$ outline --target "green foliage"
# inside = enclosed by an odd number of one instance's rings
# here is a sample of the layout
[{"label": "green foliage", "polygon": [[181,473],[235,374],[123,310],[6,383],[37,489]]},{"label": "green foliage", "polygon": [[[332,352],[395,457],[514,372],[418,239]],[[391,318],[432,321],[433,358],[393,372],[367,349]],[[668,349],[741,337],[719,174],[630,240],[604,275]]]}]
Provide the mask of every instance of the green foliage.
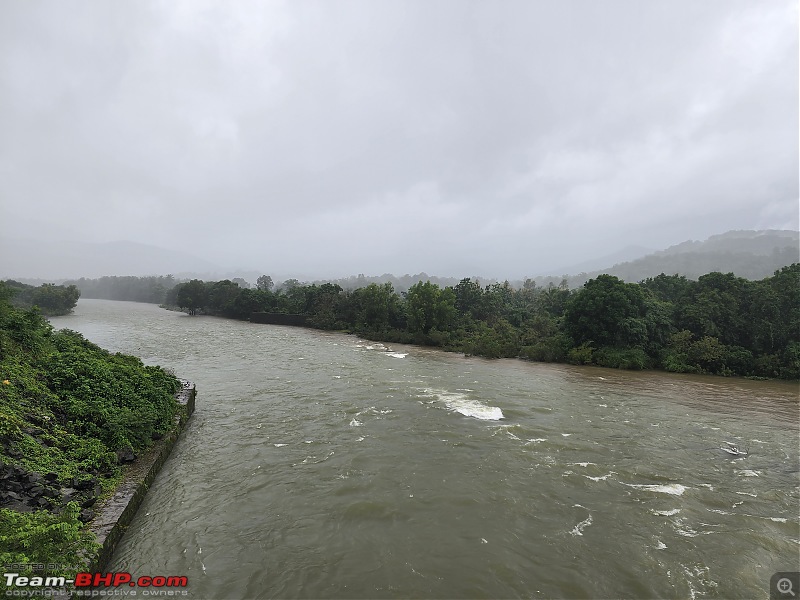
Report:
[{"label": "green foliage", "polygon": [[572,340],[563,334],[557,334],[552,336],[541,338],[531,345],[523,346],[521,350],[521,355],[530,360],[545,362],[564,362],[572,345]]},{"label": "green foliage", "polygon": [[[6,509],[0,509],[0,565],[16,564],[45,564],[75,566],[82,565],[84,557],[94,552],[99,546],[95,540],[95,536],[79,521],[80,507],[76,502],[70,502],[59,515],[45,511],[38,511],[30,513],[22,513]],[[51,576],[74,576],[75,570],[56,570],[47,572]],[[24,577],[34,574],[29,567],[17,572]],[[0,589],[5,589],[5,579],[0,584]]]},{"label": "green foliage", "polygon": [[[146,366],[136,357],[109,353],[70,330],[55,332],[37,310],[22,310],[8,304],[9,295],[0,284],[0,461],[40,474],[55,473],[57,481],[69,487],[73,480],[95,479],[108,491],[119,481],[120,473],[116,450],[129,446],[136,452],[143,450],[170,427],[177,408],[174,395],[180,385],[174,376],[158,367]],[[80,507],[71,503],[58,515],[48,512],[20,513],[5,509],[0,510],[0,564],[23,563],[80,564],[81,557],[93,548],[93,537],[78,519]]]},{"label": "green foliage", "polygon": [[604,367],[634,370],[642,370],[646,368],[650,365],[650,360],[646,353],[640,348],[619,348],[605,347],[596,351],[592,356],[593,362]]},{"label": "green foliage", "polygon": [[590,342],[583,342],[580,346],[570,349],[567,355],[568,361],[573,364],[591,364],[594,350]]},{"label": "green foliage", "polygon": [[591,280],[570,300],[566,310],[564,323],[566,331],[578,343],[592,342],[599,346],[638,346],[643,344],[646,339],[647,326],[643,319],[645,315],[645,296],[641,287],[635,284],[627,284],[610,275],[600,275],[597,279]]},{"label": "green foliage", "polygon": [[781,377],[788,379],[800,379],[800,342],[794,341],[789,343],[784,351],[783,356],[782,364],[779,372]]},{"label": "green foliage", "polygon": [[[521,357],[541,361],[589,364],[628,369],[658,368],[678,372],[765,377],[800,378],[800,264],[794,264],[761,281],[750,281],[727,274],[712,272],[695,281],[677,275],[652,277],[639,284],[628,283],[608,274],[589,281],[580,290],[570,291],[565,283],[538,288],[530,279],[521,289],[513,289],[507,282],[481,287],[477,280],[464,278],[452,288],[427,281],[412,285],[404,295],[397,294],[391,284],[369,283],[361,276],[362,287],[347,292],[335,284],[307,285],[289,279],[275,292],[269,291],[266,279],[258,290],[243,289],[228,281],[204,283],[196,280],[177,287],[185,308],[194,307],[208,313],[243,319],[258,311],[303,314],[314,328],[349,330],[374,340],[430,345],[487,357]],[[25,342],[32,347],[45,342],[32,339]]]},{"label": "green foliage", "polygon": [[208,292],[204,283],[200,280],[195,279],[185,283],[181,284],[177,286],[177,294],[176,298],[177,304],[181,309],[185,309],[191,314],[195,314],[197,310],[205,306],[208,301]]},{"label": "green foliage", "polygon": [[258,290],[265,291],[271,291],[274,286],[273,280],[272,280],[271,276],[267,275],[261,275],[257,280],[256,286]]},{"label": "green foliage", "polygon": [[464,345],[465,352],[490,358],[515,357],[520,356],[519,332],[505,320],[497,320],[492,326],[482,322],[477,326],[477,330]]},{"label": "green foliage", "polygon": [[76,305],[81,293],[75,285],[63,286],[57,286],[53,284],[46,284],[36,287],[9,280],[5,282],[0,282],[6,289],[1,296],[9,298],[15,306],[22,308],[31,308],[36,307],[42,314],[50,316],[70,314]]}]

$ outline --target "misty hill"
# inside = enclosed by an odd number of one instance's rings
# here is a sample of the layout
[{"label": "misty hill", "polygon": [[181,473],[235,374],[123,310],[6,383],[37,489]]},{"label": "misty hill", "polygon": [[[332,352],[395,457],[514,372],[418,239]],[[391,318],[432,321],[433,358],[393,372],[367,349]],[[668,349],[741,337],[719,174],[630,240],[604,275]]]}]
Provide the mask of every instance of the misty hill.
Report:
[{"label": "misty hill", "polygon": [[0,264],[0,278],[57,280],[82,277],[97,277],[114,274],[141,276],[147,275],[190,272],[209,272],[219,270],[219,266],[185,252],[172,251],[150,245],[126,241],[103,243],[46,241],[4,238],[0,240],[0,254],[3,258]]},{"label": "misty hill", "polygon": [[[711,237],[704,241],[687,241],[660,251],[654,251],[638,246],[630,246],[618,252],[564,268],[565,275],[534,277],[537,286],[558,285],[565,279],[570,289],[579,288],[588,280],[605,273],[617,276],[627,282],[636,282],[662,274],[679,274],[695,280],[700,276],[715,271],[730,273],[751,280],[759,280],[773,275],[775,271],[800,260],[800,232],[783,230],[764,230],[760,231],[731,231]],[[442,287],[456,285],[462,278],[429,276],[425,272],[414,275],[397,276],[390,274],[375,276],[360,275],[332,280],[320,280],[313,283],[336,283],[344,289],[356,289],[370,284],[391,282],[397,292],[403,292],[419,281],[430,281]],[[499,282],[495,277],[476,277],[482,286]],[[523,280],[509,282],[516,288],[523,287]],[[603,262],[610,267],[598,268]],[[592,271],[577,271],[594,267]],[[611,262],[620,259],[626,262]]]},{"label": "misty hill", "polygon": [[663,273],[683,275],[690,279],[695,279],[704,274],[715,271],[726,273],[731,272],[740,277],[752,280],[759,280],[770,276],[777,270],[800,260],[800,232],[785,230],[764,230],[760,231],[731,231],[711,237],[704,241],[687,241],[632,261],[620,263],[610,267],[586,273],[571,274],[560,277],[535,277],[536,285],[559,284],[565,277],[570,288],[580,287],[587,281],[604,273],[614,275],[627,282],[637,282]]},{"label": "misty hill", "polygon": [[647,248],[640,246],[628,246],[622,250],[565,267],[554,269],[550,271],[553,275],[566,273],[570,274],[581,273],[605,269],[612,265],[633,261],[656,252],[654,248]]}]

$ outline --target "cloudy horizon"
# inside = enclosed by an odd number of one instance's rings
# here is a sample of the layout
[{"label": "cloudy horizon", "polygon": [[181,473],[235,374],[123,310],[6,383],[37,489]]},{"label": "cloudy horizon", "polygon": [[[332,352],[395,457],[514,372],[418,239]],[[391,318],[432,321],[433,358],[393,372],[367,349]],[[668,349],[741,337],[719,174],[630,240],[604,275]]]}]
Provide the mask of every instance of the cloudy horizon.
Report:
[{"label": "cloudy horizon", "polygon": [[348,1],[308,2],[5,2],[0,8],[0,211],[5,237],[102,243],[127,240],[192,254],[223,267],[333,278],[355,274],[419,273],[519,278],[637,246],[657,249],[735,229],[798,229],[798,9],[789,1],[603,2]]}]

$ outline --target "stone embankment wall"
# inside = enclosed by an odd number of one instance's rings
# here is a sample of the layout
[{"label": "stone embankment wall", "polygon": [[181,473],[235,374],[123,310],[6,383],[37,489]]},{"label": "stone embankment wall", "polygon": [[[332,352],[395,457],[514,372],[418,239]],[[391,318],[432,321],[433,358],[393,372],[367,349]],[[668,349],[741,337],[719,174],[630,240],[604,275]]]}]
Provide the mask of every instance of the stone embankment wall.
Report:
[{"label": "stone embankment wall", "polygon": [[94,507],[95,517],[89,524],[90,529],[94,532],[101,547],[97,554],[90,561],[89,571],[100,572],[104,571],[110,560],[116,546],[133,519],[149,488],[169,455],[195,409],[196,386],[188,381],[182,381],[182,388],[176,395],[176,399],[183,408],[176,416],[174,428],[126,468],[123,480],[114,493],[107,501]]},{"label": "stone embankment wall", "polygon": [[298,326],[307,326],[307,321],[308,317],[304,315],[275,313],[255,312],[250,314],[250,321],[253,323]]}]

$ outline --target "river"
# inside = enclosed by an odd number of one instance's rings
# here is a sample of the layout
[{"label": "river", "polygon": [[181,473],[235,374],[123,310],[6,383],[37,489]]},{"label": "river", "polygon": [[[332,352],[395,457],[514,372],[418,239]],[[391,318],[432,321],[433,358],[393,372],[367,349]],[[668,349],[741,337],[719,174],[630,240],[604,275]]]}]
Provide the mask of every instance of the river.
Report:
[{"label": "river", "polygon": [[[81,300],[72,315],[50,319],[56,328],[72,328],[106,349],[138,355],[148,364],[160,364],[198,385],[197,409],[184,436],[165,465],[116,552],[110,568],[139,575],[187,575],[190,598],[641,598],[767,598],[772,573],[800,569],[800,464],[797,384],[472,358],[432,349],[368,342],[351,335],[186,315],[139,303]],[[726,441],[750,452],[745,458],[721,451]]]}]

